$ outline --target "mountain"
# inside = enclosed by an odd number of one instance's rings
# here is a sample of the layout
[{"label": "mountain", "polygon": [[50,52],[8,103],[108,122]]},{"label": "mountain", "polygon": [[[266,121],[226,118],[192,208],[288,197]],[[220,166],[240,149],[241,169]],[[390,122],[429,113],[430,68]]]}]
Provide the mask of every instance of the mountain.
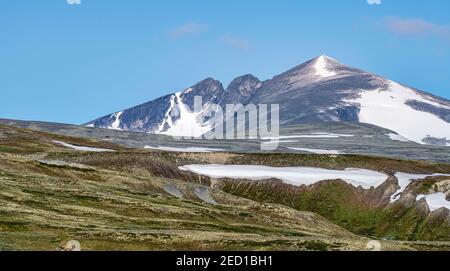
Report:
[{"label": "mountain", "polygon": [[194,96],[202,96],[204,105],[218,104],[223,107],[227,104],[280,104],[280,123],[282,127],[307,123],[348,122],[370,124],[391,130],[406,139],[421,144],[450,146],[450,101],[358,69],[346,66],[330,57],[322,55],[263,82],[252,75],[245,75],[237,78],[225,89],[219,81],[208,78],[183,91],[168,95],[141,105],[99,118],[85,125],[93,127],[115,129],[180,136],[200,136],[214,128],[209,120],[202,118],[201,112],[194,112]]}]

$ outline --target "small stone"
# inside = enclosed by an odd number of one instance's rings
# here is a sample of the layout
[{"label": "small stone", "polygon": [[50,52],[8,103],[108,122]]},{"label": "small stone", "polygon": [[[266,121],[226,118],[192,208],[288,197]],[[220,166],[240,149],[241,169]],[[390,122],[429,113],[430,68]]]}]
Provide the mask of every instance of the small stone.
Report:
[{"label": "small stone", "polygon": [[67,242],[64,248],[64,251],[81,251],[81,246],[80,242],[75,240],[72,240]]}]

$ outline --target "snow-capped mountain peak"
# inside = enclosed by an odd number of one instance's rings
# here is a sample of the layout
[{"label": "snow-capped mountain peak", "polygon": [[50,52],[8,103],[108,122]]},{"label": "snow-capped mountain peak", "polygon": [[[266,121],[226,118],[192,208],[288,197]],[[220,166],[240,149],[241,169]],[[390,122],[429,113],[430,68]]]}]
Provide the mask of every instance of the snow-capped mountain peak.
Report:
[{"label": "snow-capped mountain peak", "polygon": [[225,90],[221,82],[212,78],[208,78],[182,91],[171,94],[135,107],[97,119],[86,125],[95,127],[165,134],[176,136],[200,136],[212,128],[208,120],[202,119],[200,112],[194,112],[194,96],[202,96],[203,107],[216,103],[224,108],[228,104],[280,104],[280,123],[285,126],[298,124],[324,122],[361,122],[389,129],[404,138],[421,144],[437,144],[443,146],[450,146],[450,101],[432,95],[361,70],[343,65],[334,59],[325,55],[321,55],[263,82],[251,74],[244,75],[233,80]]},{"label": "snow-capped mountain peak", "polygon": [[314,67],[316,71],[316,75],[322,78],[332,77],[336,75],[337,75],[337,73],[331,70],[331,68],[329,64],[329,62],[333,61],[334,63],[334,59],[332,59],[324,55],[321,55],[321,56],[317,58],[315,62]]},{"label": "snow-capped mountain peak", "polygon": [[227,88],[227,91],[237,92],[241,95],[248,96],[252,95],[254,91],[261,87],[261,83],[259,79],[254,76],[250,74],[249,74],[238,77],[231,82]]}]

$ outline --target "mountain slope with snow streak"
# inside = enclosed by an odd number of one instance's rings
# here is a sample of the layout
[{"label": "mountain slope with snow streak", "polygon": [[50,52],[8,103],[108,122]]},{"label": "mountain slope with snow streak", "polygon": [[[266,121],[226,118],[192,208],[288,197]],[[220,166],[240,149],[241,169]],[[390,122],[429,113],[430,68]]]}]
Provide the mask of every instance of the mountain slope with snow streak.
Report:
[{"label": "mountain slope with snow streak", "polygon": [[[178,136],[199,137],[209,131],[213,128],[208,123],[203,121],[202,116],[202,112],[192,112],[189,107],[189,105],[184,104],[182,97],[181,98],[182,93],[175,93],[171,99],[171,106],[167,112],[166,117],[164,121],[158,130],[158,133],[175,137]],[[191,88],[185,91],[190,92]],[[168,129],[164,129],[167,124]]]},{"label": "mountain slope with snow streak", "polygon": [[112,117],[111,115],[111,118],[115,118],[114,122],[111,125],[111,129],[115,129],[119,130],[122,129],[118,127],[120,127],[120,118],[123,113],[124,112],[117,112],[119,113],[115,113]]}]

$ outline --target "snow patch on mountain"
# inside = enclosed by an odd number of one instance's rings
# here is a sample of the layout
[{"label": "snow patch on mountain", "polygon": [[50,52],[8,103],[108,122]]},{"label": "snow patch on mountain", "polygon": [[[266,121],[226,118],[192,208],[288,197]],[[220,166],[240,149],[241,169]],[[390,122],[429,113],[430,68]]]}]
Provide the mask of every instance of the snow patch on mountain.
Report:
[{"label": "snow patch on mountain", "polygon": [[411,183],[415,181],[422,180],[428,177],[439,176],[446,176],[448,175],[438,174],[414,174],[402,173],[400,172],[395,174],[395,176],[398,180],[398,184],[400,187],[391,197],[391,203],[395,202],[400,199],[400,198],[402,194]]},{"label": "snow patch on mountain", "polygon": [[395,141],[406,142],[410,142],[409,140],[402,136],[394,133],[390,133],[386,135],[392,140]]},{"label": "snow patch on mountain", "polygon": [[261,180],[265,180],[273,178],[281,180],[285,183],[297,186],[306,185],[312,185],[321,181],[328,180],[335,180],[340,179],[356,187],[362,186],[365,190],[373,187],[377,187],[384,183],[388,178],[385,174],[374,171],[363,169],[356,169],[354,168],[342,170],[331,170],[320,168],[298,167],[275,167],[244,165],[216,165],[188,165],[178,168],[181,170],[190,171],[197,174],[207,176],[211,178],[228,178],[232,179]]},{"label": "snow patch on mountain", "polygon": [[271,146],[275,146],[275,147],[279,145],[279,144],[286,143],[298,143],[298,141],[292,140],[275,140],[277,139],[265,142],[261,142],[261,144],[265,145],[267,147]]},{"label": "snow patch on mountain", "polygon": [[450,124],[433,114],[426,112],[416,110],[406,104],[408,101],[415,100],[420,101],[437,107],[448,108],[445,105],[438,103],[415,91],[389,80],[389,89],[384,89],[380,88],[376,90],[362,90],[358,98],[345,101],[354,104],[358,104],[360,107],[359,118],[361,123],[366,123],[389,129],[410,140],[421,144],[425,144],[422,140],[429,136],[437,138],[450,138]]},{"label": "snow patch on mountain", "polygon": [[222,152],[225,150],[221,149],[217,149],[201,147],[184,147],[186,148],[176,147],[159,146],[157,147],[150,146],[146,146],[143,148],[148,149],[159,150],[171,152],[175,152],[194,153],[203,153],[218,152]]},{"label": "snow patch on mountain", "polygon": [[115,150],[99,148],[88,147],[75,145],[70,144],[65,142],[53,140],[54,143],[61,145],[65,147],[80,151],[95,152],[115,152]]},{"label": "snow patch on mountain", "polygon": [[[192,112],[187,104],[184,104],[181,96],[183,92],[179,92],[172,96],[170,102],[170,106],[162,123],[156,133],[161,134],[177,137],[199,137],[212,129],[211,124],[203,122],[202,117],[203,116],[202,112]],[[187,93],[193,90],[189,89],[185,91]]]},{"label": "snow patch on mountain", "polygon": [[265,137],[261,139],[266,140],[273,140],[286,139],[305,138],[333,138],[350,137],[354,137],[354,135],[344,134],[324,133],[311,133],[313,134],[297,135],[286,136],[272,137]]},{"label": "snow patch on mountain", "polygon": [[317,149],[303,148],[299,148],[289,147],[288,149],[294,150],[296,151],[300,151],[317,154],[335,155],[343,154],[339,151],[337,150],[329,150]]},{"label": "snow patch on mountain", "polygon": [[419,201],[422,199],[426,199],[427,204],[432,212],[437,210],[441,208],[445,208],[450,210],[450,201],[447,201],[446,196],[444,193],[433,193],[435,194],[425,195],[419,195],[416,200]]},{"label": "snow patch on mountain", "polygon": [[328,63],[327,63],[330,58],[326,56],[323,55],[318,58],[317,59],[315,64],[314,67],[316,71],[316,75],[321,77],[323,78],[332,77],[337,75],[337,73],[328,69]]},{"label": "snow patch on mountain", "polygon": [[115,118],[114,119],[114,120],[111,125],[112,126],[108,128],[110,129],[117,130],[123,130],[120,128],[121,120],[122,119],[120,119],[123,113],[124,112],[118,112],[116,113],[112,115],[111,114],[111,119]]}]

